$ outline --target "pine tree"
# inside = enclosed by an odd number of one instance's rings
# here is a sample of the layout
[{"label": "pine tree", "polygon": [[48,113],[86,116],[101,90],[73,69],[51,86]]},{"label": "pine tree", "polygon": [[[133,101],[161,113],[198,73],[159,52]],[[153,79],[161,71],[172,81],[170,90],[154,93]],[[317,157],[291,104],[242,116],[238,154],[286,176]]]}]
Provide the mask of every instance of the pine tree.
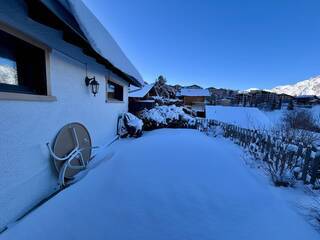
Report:
[{"label": "pine tree", "polygon": [[278,104],[278,109],[281,109],[282,107],[282,98],[280,96]]},{"label": "pine tree", "polygon": [[294,108],[293,102],[291,99],[287,107],[288,110],[293,110]]},{"label": "pine tree", "polygon": [[274,99],[273,99],[271,107],[271,110],[275,110],[277,106],[276,100]]}]

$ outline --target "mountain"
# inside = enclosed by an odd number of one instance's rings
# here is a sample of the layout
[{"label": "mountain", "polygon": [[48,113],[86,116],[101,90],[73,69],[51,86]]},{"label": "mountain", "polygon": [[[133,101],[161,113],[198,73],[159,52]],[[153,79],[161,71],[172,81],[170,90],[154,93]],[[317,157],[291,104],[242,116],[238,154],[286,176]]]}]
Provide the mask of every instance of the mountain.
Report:
[{"label": "mountain", "polygon": [[289,85],[285,85],[276,87],[270,90],[272,92],[278,93],[279,94],[284,93],[292,96],[311,95],[315,95],[320,96],[320,76],[316,76],[311,78],[307,80],[301,81],[295,84]]},{"label": "mountain", "polygon": [[195,84],[188,86],[184,86],[184,88],[193,89],[203,89],[201,86]]},{"label": "mountain", "polygon": [[251,88],[247,89],[239,92],[244,93],[248,93],[252,91],[261,90],[258,88]]}]

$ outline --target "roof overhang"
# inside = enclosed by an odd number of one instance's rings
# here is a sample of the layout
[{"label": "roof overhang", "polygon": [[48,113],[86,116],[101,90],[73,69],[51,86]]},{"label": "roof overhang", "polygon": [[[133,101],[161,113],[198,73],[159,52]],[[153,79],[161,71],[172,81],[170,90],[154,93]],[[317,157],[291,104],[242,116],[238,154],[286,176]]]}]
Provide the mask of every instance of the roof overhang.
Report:
[{"label": "roof overhang", "polygon": [[[104,65],[108,69],[131,84],[141,87],[142,85],[140,81],[134,77],[126,73],[121,69],[114,65],[107,59],[104,57],[93,48],[83,32],[77,21],[73,15],[67,7],[67,2],[64,0],[41,0],[37,1],[31,0],[25,0],[29,8],[29,14],[31,14],[31,17],[40,22],[45,19],[45,23],[57,21],[46,15],[45,10],[49,11],[52,14],[59,20],[59,23],[56,22],[52,25],[57,25],[62,26],[62,30],[64,34],[64,39],[73,44],[83,49],[83,52],[91,57],[95,58],[98,63]],[[38,10],[41,9],[42,11]]]}]

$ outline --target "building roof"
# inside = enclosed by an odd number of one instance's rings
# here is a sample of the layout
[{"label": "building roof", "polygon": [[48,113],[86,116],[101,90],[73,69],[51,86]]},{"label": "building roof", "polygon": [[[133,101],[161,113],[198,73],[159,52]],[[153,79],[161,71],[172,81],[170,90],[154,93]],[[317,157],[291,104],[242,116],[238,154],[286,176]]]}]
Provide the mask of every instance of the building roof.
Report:
[{"label": "building roof", "polygon": [[181,96],[211,96],[209,90],[207,89],[196,89],[182,88],[179,93],[178,95]]},{"label": "building roof", "polygon": [[141,87],[136,87],[138,86],[132,85],[130,83],[128,90],[128,92],[131,92],[141,89]]},{"label": "building roof", "polygon": [[154,84],[153,82],[153,84],[149,84],[144,86],[141,88],[134,90],[130,91],[129,93],[129,97],[136,98],[141,98],[145,97],[152,88],[153,88]]},{"label": "building roof", "polygon": [[136,85],[141,86],[144,84],[143,80],[140,74],[124,53],[110,34],[94,15],[81,0],[41,0],[41,3],[45,5],[52,13],[62,21],[75,33],[83,40],[89,44],[96,53],[118,70],[120,70],[129,81]]}]

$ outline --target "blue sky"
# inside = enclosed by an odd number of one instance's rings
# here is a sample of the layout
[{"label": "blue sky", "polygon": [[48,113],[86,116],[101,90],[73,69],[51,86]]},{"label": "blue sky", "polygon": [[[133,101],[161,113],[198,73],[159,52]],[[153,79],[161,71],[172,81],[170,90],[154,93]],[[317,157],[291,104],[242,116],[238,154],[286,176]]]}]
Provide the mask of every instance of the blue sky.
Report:
[{"label": "blue sky", "polygon": [[294,83],[320,74],[320,0],[220,0],[95,0],[83,0],[105,26],[140,72],[146,81],[151,82],[161,73],[165,76],[170,84],[198,84],[204,87],[212,86],[239,89],[244,89],[252,87],[265,88],[270,88],[277,85]]}]

